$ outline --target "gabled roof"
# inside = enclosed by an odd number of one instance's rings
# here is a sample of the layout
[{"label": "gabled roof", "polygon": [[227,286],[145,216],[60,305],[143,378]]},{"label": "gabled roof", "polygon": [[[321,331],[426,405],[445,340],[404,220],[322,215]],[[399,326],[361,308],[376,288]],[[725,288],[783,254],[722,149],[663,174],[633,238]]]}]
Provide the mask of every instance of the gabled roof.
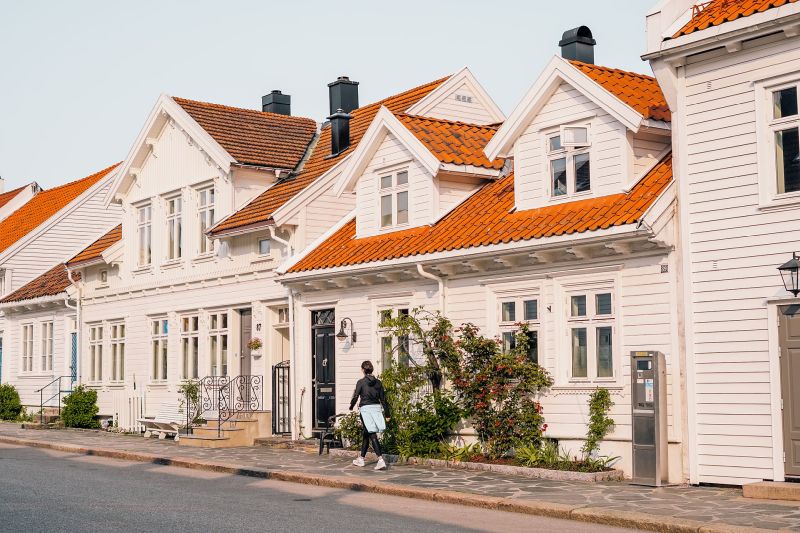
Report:
[{"label": "gabled roof", "polygon": [[285,203],[349,155],[356,147],[381,107],[386,107],[393,112],[402,113],[433,91],[448,78],[442,78],[369,105],[351,111],[350,130],[351,145],[347,150],[335,156],[331,155],[331,132],[330,127],[323,128],[312,153],[304,164],[301,172],[286,179],[271,187],[233,215],[223,220],[212,229],[211,234],[218,234],[269,221],[273,213]]},{"label": "gabled roof", "polygon": [[243,164],[293,170],[301,160],[316,131],[316,122],[309,118],[284,115],[250,109],[246,109],[173,97],[175,101],[239,163]]},{"label": "gabled roof", "polygon": [[695,13],[691,20],[676,33],[673,38],[689,34],[759,13],[793,3],[799,0],[713,0],[709,2],[700,2],[694,7]]},{"label": "gabled roof", "polygon": [[503,167],[504,161],[500,158],[491,163],[483,152],[486,145],[497,131],[498,126],[482,126],[468,123],[401,114],[396,114],[399,121],[435,156],[443,163],[459,165],[467,165],[498,170]]},{"label": "gabled roof", "polygon": [[[55,296],[64,292],[71,284],[66,268],[64,264],[59,264],[48,271],[0,300],[0,304],[24,301],[50,296]],[[76,281],[80,279],[80,274],[76,273],[72,276]]]},{"label": "gabled roof", "polygon": [[1,208],[11,201],[26,188],[30,187],[30,184],[29,184],[7,192],[0,194],[0,208]]},{"label": "gabled roof", "polygon": [[40,192],[29,201],[0,223],[0,254],[56,214],[103,178],[113,171],[120,164],[118,163],[82,179]]},{"label": "gabled roof", "polygon": [[514,179],[513,174],[488,184],[434,225],[418,227],[365,238],[356,238],[355,219],[351,220],[289,269],[287,273],[293,273],[361,264],[456,250],[577,233],[588,232],[637,222],[672,180],[672,158],[670,153],[652,169],[630,192],[552,205],[530,210],[514,211]]},{"label": "gabled roof", "polygon": [[638,112],[645,118],[667,122],[671,122],[671,113],[662,91],[656,79],[650,76],[581,62],[573,60],[569,62],[580,71]]},{"label": "gabled roof", "polygon": [[94,261],[101,259],[103,253],[110,247],[121,240],[122,236],[122,226],[118,225],[65,263],[70,268],[81,266]]}]

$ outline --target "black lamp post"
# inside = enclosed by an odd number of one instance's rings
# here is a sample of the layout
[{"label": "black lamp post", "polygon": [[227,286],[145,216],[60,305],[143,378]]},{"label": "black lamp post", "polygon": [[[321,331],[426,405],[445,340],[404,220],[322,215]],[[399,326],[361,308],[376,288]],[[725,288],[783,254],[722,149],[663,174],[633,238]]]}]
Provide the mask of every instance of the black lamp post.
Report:
[{"label": "black lamp post", "polygon": [[794,252],[792,259],[788,261],[779,267],[778,268],[782,277],[785,289],[796,297],[800,292],[800,281],[798,278],[798,274],[800,271],[800,259]]},{"label": "black lamp post", "polygon": [[[336,338],[341,341],[346,341],[349,337],[354,345],[355,341],[356,343],[357,335],[355,331],[352,319],[345,317],[347,318],[342,319],[340,325],[340,331],[336,334]],[[352,334],[348,335],[345,330],[347,320],[350,322],[350,329],[351,333]]]}]

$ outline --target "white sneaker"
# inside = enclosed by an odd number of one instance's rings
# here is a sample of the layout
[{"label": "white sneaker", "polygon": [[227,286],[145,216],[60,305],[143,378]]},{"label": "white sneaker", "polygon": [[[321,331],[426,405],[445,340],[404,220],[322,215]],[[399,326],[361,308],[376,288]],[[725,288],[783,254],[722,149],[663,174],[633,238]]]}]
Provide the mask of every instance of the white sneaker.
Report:
[{"label": "white sneaker", "polygon": [[363,467],[365,466],[364,458],[360,456],[358,458],[352,461],[352,463],[354,466]]},{"label": "white sneaker", "polygon": [[[376,470],[384,470],[388,467],[387,466],[383,458],[381,457],[380,457],[375,467],[373,468]],[[363,459],[362,462],[363,464]]]}]

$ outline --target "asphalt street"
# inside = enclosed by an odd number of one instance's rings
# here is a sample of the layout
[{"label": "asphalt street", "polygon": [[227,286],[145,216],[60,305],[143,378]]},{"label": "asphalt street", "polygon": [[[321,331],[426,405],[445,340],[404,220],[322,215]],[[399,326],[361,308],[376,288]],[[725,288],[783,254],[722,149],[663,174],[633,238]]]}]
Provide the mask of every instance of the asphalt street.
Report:
[{"label": "asphalt street", "polygon": [[610,533],[632,531],[622,529],[395,497],[198,471],[173,467],[132,462],[0,444],[0,531],[18,532],[95,531],[185,531],[268,532],[276,531],[309,532],[453,532],[476,531],[506,532],[539,531]]}]

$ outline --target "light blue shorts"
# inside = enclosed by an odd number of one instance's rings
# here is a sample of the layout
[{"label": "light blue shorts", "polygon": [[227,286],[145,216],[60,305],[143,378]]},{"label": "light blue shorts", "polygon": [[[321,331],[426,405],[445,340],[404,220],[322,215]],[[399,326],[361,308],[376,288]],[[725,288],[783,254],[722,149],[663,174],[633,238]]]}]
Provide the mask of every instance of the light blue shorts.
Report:
[{"label": "light blue shorts", "polygon": [[386,425],[381,406],[379,405],[366,405],[360,407],[359,410],[364,426],[369,433],[381,433],[386,430]]}]

